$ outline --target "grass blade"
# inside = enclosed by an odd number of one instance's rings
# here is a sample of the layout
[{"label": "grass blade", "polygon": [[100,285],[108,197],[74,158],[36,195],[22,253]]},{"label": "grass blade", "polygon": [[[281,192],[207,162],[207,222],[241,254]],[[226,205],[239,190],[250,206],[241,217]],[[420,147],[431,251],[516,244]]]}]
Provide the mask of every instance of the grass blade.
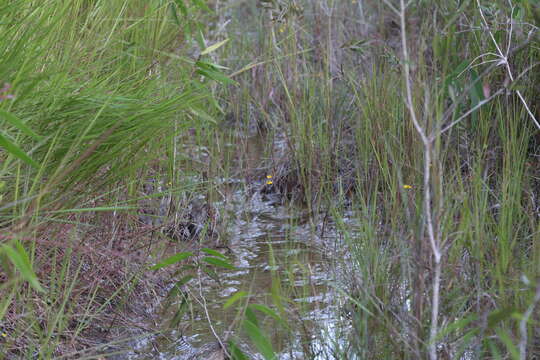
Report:
[{"label": "grass blade", "polygon": [[21,149],[15,144],[9,140],[4,136],[0,133],[0,147],[3,147],[7,152],[16,157],[35,168],[39,168],[39,165],[33,160]]}]

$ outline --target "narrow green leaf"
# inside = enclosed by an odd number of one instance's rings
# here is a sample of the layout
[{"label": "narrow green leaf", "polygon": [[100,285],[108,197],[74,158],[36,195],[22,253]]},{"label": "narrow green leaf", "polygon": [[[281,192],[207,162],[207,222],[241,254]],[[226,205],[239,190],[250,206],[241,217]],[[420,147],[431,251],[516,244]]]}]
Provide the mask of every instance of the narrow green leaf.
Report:
[{"label": "narrow green leaf", "polygon": [[38,291],[43,292],[44,290],[39,283],[36,275],[33,270],[28,256],[23,246],[18,242],[16,242],[16,247],[14,248],[6,244],[2,245],[2,249],[9,259],[17,269],[21,275],[34,289]]},{"label": "narrow green leaf", "polygon": [[248,360],[248,358],[241,350],[236,344],[233,340],[229,340],[228,345],[228,349],[231,356],[232,360]]},{"label": "narrow green leaf", "polygon": [[188,15],[188,10],[183,0],[174,0],[175,3],[184,17]]},{"label": "narrow green leaf", "polygon": [[365,46],[368,44],[367,40],[361,39],[363,40],[358,40],[354,39],[347,42],[341,46],[342,49],[346,49],[357,52],[361,53],[365,50]]},{"label": "narrow green leaf", "polygon": [[39,140],[42,138],[38,135],[24,123],[24,122],[14,115],[8,112],[1,109],[0,110],[0,118],[4,119],[9,123],[21,131],[25,134]]},{"label": "narrow green leaf", "polygon": [[192,113],[197,117],[204,120],[214,124],[217,124],[217,121],[211,116],[205,112],[199,109],[191,109],[191,113]]},{"label": "narrow green leaf", "polygon": [[197,27],[195,37],[195,41],[196,39],[197,43],[201,49],[206,47],[206,41],[205,39],[203,30],[201,25],[196,23],[195,26]]},{"label": "narrow green leaf", "polygon": [[233,265],[226,261],[222,260],[218,258],[212,257],[204,257],[202,260],[207,263],[211,265],[212,265],[229,269],[235,269],[235,267]]},{"label": "narrow green leaf", "polygon": [[239,70],[236,71],[231,74],[231,78],[232,77],[236,76],[251,69],[261,65],[265,64],[265,62],[257,62],[255,63],[250,63],[245,66]]},{"label": "narrow green leaf", "polygon": [[224,40],[210,46],[203,50],[200,55],[205,55],[210,53],[216,50],[225,44],[230,40],[228,38]]},{"label": "narrow green leaf", "polygon": [[186,21],[185,23],[184,21],[184,26],[183,30],[187,41],[191,41],[192,39],[193,33],[192,24],[190,21]]},{"label": "narrow green leaf", "polygon": [[237,83],[233,80],[227,77],[221,73],[220,72],[207,70],[197,69],[196,73],[212,80],[214,80],[221,83],[226,85],[228,84],[232,85],[236,85]]},{"label": "narrow green leaf", "polygon": [[184,285],[190,281],[194,277],[191,275],[187,275],[185,276],[175,283],[175,285],[176,287],[180,287]]},{"label": "narrow green leaf", "polygon": [[204,273],[206,273],[208,276],[219,284],[221,284],[220,277],[219,279],[219,274],[213,269],[215,268],[207,267],[203,267],[202,269]]},{"label": "narrow green leaf", "polygon": [[[281,314],[285,314],[285,308],[282,296],[281,295],[282,291],[281,290],[281,281],[279,277],[274,274],[272,276],[271,293],[271,297],[275,306],[276,306],[278,310]],[[273,261],[273,265],[275,266],[275,261]]]},{"label": "narrow green leaf", "polygon": [[252,341],[263,356],[267,360],[274,360],[278,358],[272,348],[270,341],[265,337],[257,325],[248,320],[244,320],[244,326],[245,330]]},{"label": "narrow green leaf", "polygon": [[168,293],[167,296],[169,298],[174,297],[182,293],[181,287],[191,280],[194,277],[191,275],[186,275],[181,279],[175,283],[175,284]]},{"label": "narrow green leaf", "polygon": [[260,304],[252,304],[248,306],[251,310],[256,310],[271,317],[283,326],[283,327],[288,328],[287,324],[275,311],[268,307],[264,305]]},{"label": "narrow green leaf", "polygon": [[511,357],[515,360],[519,360],[520,358],[519,351],[512,341],[510,337],[507,332],[502,329],[498,328],[496,332],[501,341],[503,342],[510,353]]},{"label": "narrow green leaf", "polygon": [[446,88],[456,82],[457,78],[461,75],[462,72],[466,70],[470,63],[470,61],[466,60],[465,60],[456,66],[456,68],[445,78],[444,83],[444,87]]},{"label": "narrow green leaf", "polygon": [[260,304],[252,304],[248,306],[251,308],[251,309],[259,311],[274,318],[275,320],[280,321],[281,321],[281,319],[277,313],[268,307],[264,305]]},{"label": "narrow green leaf", "polygon": [[201,249],[201,251],[209,255],[216,256],[214,257],[219,257],[225,260],[227,260],[227,257],[218,251],[217,251],[213,249],[208,248],[205,248]]},{"label": "narrow green leaf", "polygon": [[226,309],[229,308],[229,307],[239,300],[247,296],[248,294],[247,292],[243,291],[238,291],[226,301],[222,308]]},{"label": "narrow green leaf", "polygon": [[191,252],[181,252],[174,255],[151,267],[150,266],[150,270],[155,270],[174,264],[183,260],[193,255],[193,253]]},{"label": "narrow green leaf", "polygon": [[247,321],[249,321],[256,326],[258,326],[258,321],[255,313],[251,308],[247,307],[245,310],[245,316]]},{"label": "narrow green leaf", "polygon": [[171,14],[172,17],[175,23],[179,26],[181,25],[181,23],[178,15],[177,10],[174,4],[172,3],[170,3],[169,6]]},{"label": "narrow green leaf", "polygon": [[461,338],[459,342],[459,346],[457,347],[457,351],[455,356],[453,357],[456,359],[461,359],[464,352],[468,350],[470,350],[469,345],[471,341],[475,339],[479,331],[478,329],[474,329],[470,331],[469,331],[463,336]]},{"label": "narrow green leaf", "polygon": [[474,86],[471,88],[470,93],[472,105],[473,107],[475,106],[481,101],[485,99],[483,92],[482,86],[482,82],[480,81],[478,73],[473,69],[472,71],[471,69],[471,79],[474,83]]},{"label": "narrow green leaf", "polygon": [[[482,82],[481,82],[477,72],[473,69],[471,69],[471,80],[474,84],[470,90],[469,95],[471,103],[471,108],[475,108],[484,98],[482,87]],[[473,129],[476,128],[479,120],[478,118],[480,109],[478,107],[471,115],[471,122]]]},{"label": "narrow green leaf", "polygon": [[5,137],[1,134],[0,135],[0,147],[2,147],[7,150],[10,154],[16,157],[30,165],[36,168],[39,168],[39,165],[33,160],[22,150],[15,144],[10,141]]},{"label": "narrow green leaf", "polygon": [[498,323],[507,319],[515,312],[515,308],[511,307],[508,307],[504,308],[492,311],[488,316],[488,327],[491,328],[495,327]]},{"label": "narrow green leaf", "polygon": [[488,338],[486,341],[491,352],[492,356],[493,359],[498,360],[502,359],[502,357],[497,345],[495,342]]},{"label": "narrow green leaf", "polygon": [[437,339],[441,339],[455,330],[464,330],[467,326],[469,324],[474,321],[478,319],[478,315],[476,314],[472,314],[462,319],[459,319],[450,324],[441,330],[437,336]]},{"label": "narrow green leaf", "polygon": [[184,315],[188,309],[189,299],[188,297],[184,296],[183,296],[181,301],[180,304],[176,304],[177,309],[169,324],[170,327],[177,327],[184,319]]},{"label": "narrow green leaf", "polygon": [[228,70],[229,68],[224,66],[206,61],[199,60],[195,62],[195,65],[200,68],[208,70]]}]

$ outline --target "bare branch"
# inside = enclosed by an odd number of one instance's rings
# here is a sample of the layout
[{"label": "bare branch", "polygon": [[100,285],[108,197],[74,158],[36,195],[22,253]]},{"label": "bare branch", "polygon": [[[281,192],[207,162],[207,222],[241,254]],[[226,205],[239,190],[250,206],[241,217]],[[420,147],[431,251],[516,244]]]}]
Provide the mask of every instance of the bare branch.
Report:
[{"label": "bare branch", "polygon": [[431,185],[431,170],[433,150],[433,143],[432,136],[428,136],[424,127],[419,123],[414,106],[412,94],[412,84],[410,72],[410,59],[408,51],[406,32],[406,17],[405,13],[406,7],[404,0],[400,0],[400,9],[401,37],[403,56],[403,69],[406,92],[406,105],[414,126],[422,141],[424,149],[424,168],[423,172],[424,178],[423,186],[424,198],[424,206],[423,211],[426,223],[429,241],[434,260],[433,279],[432,302],[430,331],[428,348],[430,360],[437,360],[437,353],[436,338],[438,330],[438,325],[440,294],[441,272],[442,271],[441,262],[442,254],[440,248],[440,236],[435,236],[435,228],[433,223]]},{"label": "bare branch", "polygon": [[[477,79],[471,81],[467,86],[461,93],[454,103],[447,109],[443,115],[443,123],[447,121],[451,117],[457,106],[461,104],[465,99],[471,89],[476,86],[477,82],[484,78],[490,73],[496,69],[500,64],[500,62],[494,62],[489,66],[481,73],[479,75]],[[522,43],[511,50],[510,55],[514,55],[525,48],[531,41],[529,36],[527,40]]]},{"label": "bare branch", "polygon": [[[503,93],[506,89],[507,88],[500,88],[498,91],[493,94],[488,98],[481,101],[475,106],[469,110],[464,114],[450,124],[445,127],[441,130],[440,131],[438,135],[439,135],[449,130],[460,122],[474,112],[484,105],[488,103],[494,98],[498,96]],[[434,140],[436,136],[432,136],[430,140]]]},{"label": "bare branch", "polygon": [[[509,55],[513,28],[513,22],[510,18],[509,40],[509,44],[507,49],[506,54],[504,54],[496,40],[492,32],[489,28],[489,26],[483,12],[480,4],[480,0],[477,0],[478,9],[486,30],[490,36],[493,43],[497,50],[499,58],[502,59],[500,63],[505,65],[507,75],[512,83],[514,79],[508,60],[508,53]],[[540,124],[531,111],[525,99],[522,94],[519,90],[515,90],[519,98],[536,127],[540,130]],[[512,6],[512,13],[514,8],[513,6]]]}]

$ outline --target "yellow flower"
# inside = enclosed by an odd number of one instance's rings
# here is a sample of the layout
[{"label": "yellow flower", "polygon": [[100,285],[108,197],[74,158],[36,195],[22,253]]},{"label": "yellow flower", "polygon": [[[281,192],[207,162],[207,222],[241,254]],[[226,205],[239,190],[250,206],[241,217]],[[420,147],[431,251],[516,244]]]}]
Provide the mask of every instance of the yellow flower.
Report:
[{"label": "yellow flower", "polygon": [[410,185],[405,184],[404,186],[403,184],[403,188],[406,189],[412,189],[412,186]]},{"label": "yellow flower", "polygon": [[271,179],[274,177],[271,175],[267,175],[266,177],[267,179]]},{"label": "yellow flower", "polygon": [[265,183],[268,185],[272,185],[273,183],[273,181],[269,180]]},{"label": "yellow flower", "polygon": [[2,337],[7,338],[7,334],[3,332],[1,334]]}]

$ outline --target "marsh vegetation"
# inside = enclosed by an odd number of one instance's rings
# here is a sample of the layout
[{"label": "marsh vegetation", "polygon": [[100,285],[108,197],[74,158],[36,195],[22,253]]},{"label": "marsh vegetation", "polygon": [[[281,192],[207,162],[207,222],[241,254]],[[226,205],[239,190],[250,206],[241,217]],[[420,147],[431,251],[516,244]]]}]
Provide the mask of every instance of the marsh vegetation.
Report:
[{"label": "marsh vegetation", "polygon": [[53,1],[1,0],[0,5],[0,358],[11,359],[426,359],[535,359],[540,353],[540,5],[534,0],[165,0]]}]

